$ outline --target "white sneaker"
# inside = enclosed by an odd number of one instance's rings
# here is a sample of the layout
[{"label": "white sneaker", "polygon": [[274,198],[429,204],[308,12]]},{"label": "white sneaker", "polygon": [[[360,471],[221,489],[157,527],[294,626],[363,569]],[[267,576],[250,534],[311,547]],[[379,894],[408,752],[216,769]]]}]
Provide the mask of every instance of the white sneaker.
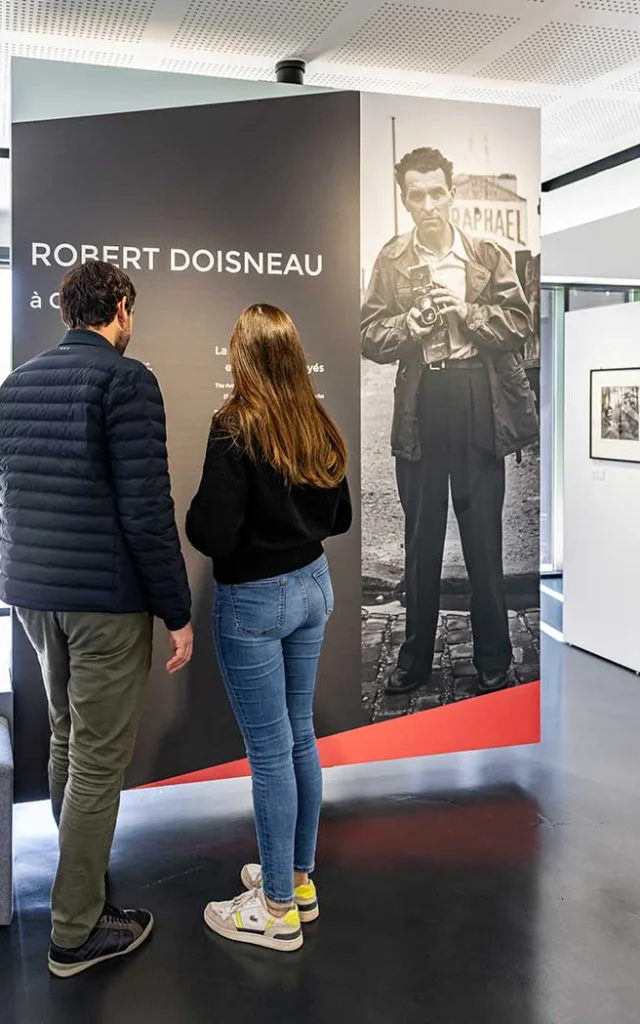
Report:
[{"label": "white sneaker", "polygon": [[233,941],[262,946],[285,952],[297,950],[303,945],[303,938],[299,913],[297,907],[292,908],[282,917],[275,917],[267,906],[262,889],[256,887],[230,901],[208,904],[204,913],[205,922],[209,928],[218,934]]},{"label": "white sneaker", "polygon": [[[299,911],[300,921],[305,924],[316,920],[320,916],[319,905],[316,887],[311,879],[308,884],[299,886],[295,889],[294,898]],[[248,864],[243,867],[241,874],[241,880],[246,889],[261,888],[263,884],[261,866],[257,864]]]}]

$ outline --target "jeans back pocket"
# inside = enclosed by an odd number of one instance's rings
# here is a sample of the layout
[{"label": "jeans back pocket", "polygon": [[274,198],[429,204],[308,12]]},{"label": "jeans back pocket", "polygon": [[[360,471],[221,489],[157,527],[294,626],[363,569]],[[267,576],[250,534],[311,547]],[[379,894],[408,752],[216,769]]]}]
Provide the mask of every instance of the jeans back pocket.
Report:
[{"label": "jeans back pocket", "polygon": [[313,577],[323,595],[324,599],[326,613],[329,617],[334,611],[334,595],[329,566],[330,565],[326,564],[312,573]]},{"label": "jeans back pocket", "polygon": [[285,607],[286,581],[282,578],[249,583],[230,585],[230,593],[236,627],[240,633],[255,636],[266,636],[277,632],[283,628],[285,617]]}]

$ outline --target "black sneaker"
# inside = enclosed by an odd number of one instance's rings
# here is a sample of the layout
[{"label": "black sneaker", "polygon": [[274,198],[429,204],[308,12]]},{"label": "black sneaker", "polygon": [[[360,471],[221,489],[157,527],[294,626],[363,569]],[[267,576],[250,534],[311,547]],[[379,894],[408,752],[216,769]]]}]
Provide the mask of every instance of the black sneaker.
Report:
[{"label": "black sneaker", "polygon": [[145,910],[121,910],[107,904],[99,921],[84,944],[67,950],[51,943],[48,960],[49,971],[55,976],[64,978],[76,975],[100,963],[129,954],[138,948],[149,936],[153,928],[154,922],[152,914]]}]

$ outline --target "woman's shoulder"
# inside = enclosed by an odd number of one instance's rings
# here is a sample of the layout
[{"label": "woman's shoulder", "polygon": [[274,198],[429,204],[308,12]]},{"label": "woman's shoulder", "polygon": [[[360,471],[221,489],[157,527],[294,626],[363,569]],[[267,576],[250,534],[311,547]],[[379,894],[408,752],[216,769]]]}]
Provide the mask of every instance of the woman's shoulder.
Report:
[{"label": "woman's shoulder", "polygon": [[216,424],[215,420],[210,429],[208,441],[208,451],[213,454],[224,456],[233,459],[241,460],[244,453],[242,444],[231,433],[226,427]]}]

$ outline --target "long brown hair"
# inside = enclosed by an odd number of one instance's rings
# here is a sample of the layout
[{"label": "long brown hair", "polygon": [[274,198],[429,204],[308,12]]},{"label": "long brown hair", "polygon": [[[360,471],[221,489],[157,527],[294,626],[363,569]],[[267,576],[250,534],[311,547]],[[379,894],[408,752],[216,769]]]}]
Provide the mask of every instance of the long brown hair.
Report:
[{"label": "long brown hair", "polygon": [[254,458],[261,456],[291,484],[306,484],[321,488],[336,487],[346,475],[347,451],[341,433],[316,396],[310,380],[306,358],[296,327],[288,315],[276,307],[262,304],[249,307],[240,315],[232,334],[229,353],[234,379],[234,391],[212,420],[214,428],[223,429]]}]

